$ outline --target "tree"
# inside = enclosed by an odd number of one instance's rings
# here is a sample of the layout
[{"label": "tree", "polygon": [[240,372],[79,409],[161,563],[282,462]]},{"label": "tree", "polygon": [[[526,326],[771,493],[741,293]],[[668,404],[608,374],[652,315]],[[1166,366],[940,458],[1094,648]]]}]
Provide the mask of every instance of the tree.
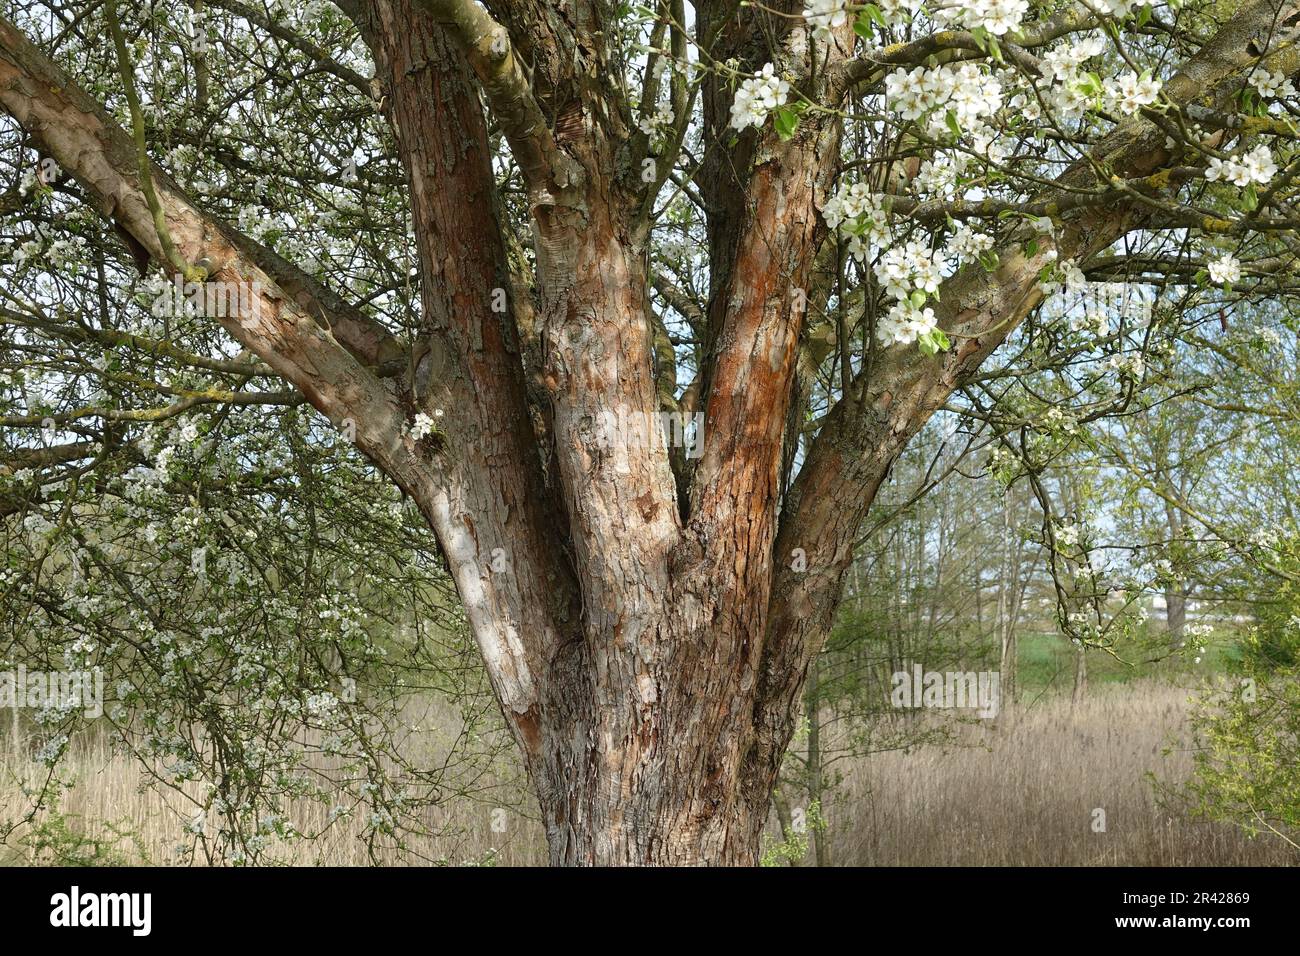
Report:
[{"label": "tree", "polygon": [[[1189,285],[1281,282],[1291,263],[1289,172],[1279,173],[1294,127],[1268,112],[1296,67],[1297,6],[1290,0],[1253,0],[1221,16],[1212,5],[1169,8],[1111,0],[1101,8],[1007,0],[915,15],[897,3],[849,9],[839,1],[761,6],[667,0],[648,13],[588,0],[339,0],[354,31],[318,4],[294,27],[245,3],[210,3],[348,89],[352,109],[384,117],[403,168],[418,258],[419,312],[407,329],[357,302],[348,287],[241,233],[193,183],[186,189],[149,154],[150,128],[131,61],[146,51],[161,78],[147,100],[153,123],[181,98],[201,116],[223,97],[219,63],[205,44],[133,51],[114,4],[67,15],[20,2],[0,24],[0,105],[138,256],[189,287],[248,293],[213,319],[338,428],[415,502],[437,537],[503,713],[526,761],[556,863],[753,863],[782,758],[801,714],[807,671],[830,629],[861,524],[900,450],[957,388],[980,384],[984,362],[1058,288],[1101,272],[1145,278],[1153,263]],[[250,146],[231,149],[212,122],[194,145],[238,169]],[[75,35],[86,61],[72,78],[27,33],[51,48]],[[664,255],[663,236],[675,229],[704,246],[697,259]],[[1185,236],[1203,233],[1239,241],[1207,263]],[[261,55],[249,58],[256,82],[284,82]],[[351,36],[363,39],[375,77],[357,71]]]}]

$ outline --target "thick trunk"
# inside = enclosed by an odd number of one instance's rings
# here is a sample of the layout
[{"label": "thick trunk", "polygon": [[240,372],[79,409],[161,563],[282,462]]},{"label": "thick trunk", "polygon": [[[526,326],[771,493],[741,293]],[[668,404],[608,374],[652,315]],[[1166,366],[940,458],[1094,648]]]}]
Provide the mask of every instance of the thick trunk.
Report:
[{"label": "thick trunk", "polygon": [[[463,94],[464,67],[445,49],[440,25],[414,17],[408,0],[384,0],[359,16],[390,87],[394,128],[408,167],[425,271],[425,313],[448,358],[433,379],[445,390],[465,381],[495,380],[487,395],[449,394],[439,400],[468,409],[477,420],[445,460],[466,476],[451,516],[488,514],[494,521],[475,527],[480,546],[470,569],[471,585],[480,586],[484,538],[496,538],[523,515],[522,529],[555,527],[549,547],[504,545],[508,565],[501,576],[485,576],[505,600],[471,625],[485,649],[502,644],[501,628],[530,632],[529,615],[556,621],[532,655],[526,644],[521,661],[527,692],[502,701],[526,757],[556,864],[755,864],[776,768],[794,722],[755,745],[756,677],[768,622],[781,445],[802,315],[792,288],[801,285],[818,229],[813,199],[836,152],[837,131],[821,131],[771,150],[753,187],[759,198],[735,267],[748,278],[725,317],[732,352],[722,349],[690,508],[678,493],[653,365],[655,326],[649,306],[640,180],[614,177],[624,145],[599,76],[578,76],[572,89],[554,92],[554,136],[535,141],[536,124],[506,120],[503,128],[523,168],[533,228],[537,382],[546,399],[541,437],[549,507],[530,516],[529,503],[541,497],[536,477],[505,510],[472,498],[503,481],[472,466],[493,423],[523,421],[520,381],[508,375],[509,325],[498,334],[484,306],[495,283],[505,284],[504,253],[485,193],[490,184],[476,99]],[[512,80],[510,63],[479,55],[491,46],[491,28],[462,8],[465,52],[489,95],[504,93]],[[581,608],[539,600],[552,561],[561,581],[572,568]],[[530,468],[524,434],[503,433],[498,458],[512,476]],[[432,150],[447,124],[459,130],[460,151]],[[467,226],[487,221],[486,238]]]},{"label": "thick trunk", "polygon": [[640,636],[611,632],[593,641],[576,641],[559,656],[544,708],[543,744],[533,775],[554,864],[754,865],[774,780],[747,778],[745,759],[752,743],[752,689],[736,685],[734,668],[709,666],[709,645],[733,641],[711,629],[696,596],[676,598],[651,620],[642,618]]}]

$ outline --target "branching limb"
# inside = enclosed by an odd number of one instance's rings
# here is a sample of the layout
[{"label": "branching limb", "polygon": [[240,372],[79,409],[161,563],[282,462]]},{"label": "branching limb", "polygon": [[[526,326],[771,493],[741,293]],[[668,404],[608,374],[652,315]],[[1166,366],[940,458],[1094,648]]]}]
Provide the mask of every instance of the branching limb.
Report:
[{"label": "branching limb", "polygon": [[472,0],[420,0],[420,4],[448,29],[461,47],[483,88],[492,111],[500,124],[530,188],[545,190],[569,185],[578,167],[559,152],[551,129],[533,94],[528,76],[517,57],[508,31]]},{"label": "branching limb", "polygon": [[178,250],[168,227],[165,214],[154,188],[151,170],[152,163],[148,155],[145,126],[138,93],[135,85],[134,71],[118,17],[115,0],[105,2],[105,15],[115,50],[120,74],[132,121],[132,131],[139,167],[140,187],[152,216],[154,228],[166,262],[188,282],[203,282],[207,277],[208,269],[190,264]]}]

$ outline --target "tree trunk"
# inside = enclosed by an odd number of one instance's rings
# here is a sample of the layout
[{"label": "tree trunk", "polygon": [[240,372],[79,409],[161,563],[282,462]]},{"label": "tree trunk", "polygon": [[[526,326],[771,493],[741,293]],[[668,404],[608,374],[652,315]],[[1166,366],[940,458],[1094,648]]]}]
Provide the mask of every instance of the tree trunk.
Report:
[{"label": "tree trunk", "polygon": [[806,710],[805,717],[808,723],[807,771],[807,789],[810,807],[816,805],[818,809],[818,823],[813,826],[812,839],[817,867],[827,867],[831,865],[829,844],[826,829],[822,824],[826,815],[823,759],[820,716],[821,708],[819,662],[815,659],[809,669],[806,694]]},{"label": "tree trunk", "polygon": [[1000,649],[1000,684],[1002,699],[1001,713],[1003,722],[1009,722],[1014,719],[1013,710],[1016,688],[1017,666],[1016,630],[1012,609],[1016,600],[1014,593],[1019,574],[1019,542],[1013,550],[1010,493],[1009,488],[1003,495],[1003,560],[1000,572],[997,619]]},{"label": "tree trunk", "polygon": [[1187,593],[1179,586],[1175,585],[1167,589],[1164,593],[1166,604],[1166,627],[1169,645],[1172,650],[1176,650],[1182,646],[1186,621],[1187,601]]},{"label": "tree trunk", "polygon": [[542,727],[543,743],[532,772],[554,864],[756,865],[775,775],[749,776],[745,760],[754,743],[745,712],[746,695],[735,683],[735,671],[706,667],[699,651],[729,639],[706,628],[682,628],[683,611],[640,622],[673,650],[659,658],[652,647],[612,630],[598,647],[576,640],[555,663],[560,678],[552,684]]},{"label": "tree trunk", "polygon": [[1074,675],[1072,697],[1072,705],[1080,703],[1086,695],[1087,687],[1087,669],[1086,648],[1082,647],[1075,648]]}]

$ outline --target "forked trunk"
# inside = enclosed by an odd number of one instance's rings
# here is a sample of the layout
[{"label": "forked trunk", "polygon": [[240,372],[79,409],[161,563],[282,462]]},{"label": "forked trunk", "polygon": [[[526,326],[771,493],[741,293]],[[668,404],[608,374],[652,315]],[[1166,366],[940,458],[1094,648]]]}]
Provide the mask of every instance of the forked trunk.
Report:
[{"label": "forked trunk", "polygon": [[[806,102],[832,106],[802,111],[795,135],[732,128],[733,76],[707,72],[700,85],[707,137],[698,178],[709,243],[709,307],[684,306],[701,324],[695,383],[682,390],[665,373],[646,289],[653,283],[650,221],[675,160],[639,126],[616,81],[623,68],[600,4],[473,3],[462,0],[336,0],[359,27],[376,59],[375,107],[388,117],[406,170],[420,261],[422,314],[410,342],[213,216],[157,168],[138,166],[133,138],[12,25],[0,17],[0,105],[156,262],[170,262],[156,223],[166,221],[175,257],[211,264],[210,278],[264,290],[251,308],[219,320],[231,335],[297,389],[421,506],[445,556],[496,695],[534,783],[555,864],[755,864],[772,788],[801,711],[805,677],[828,631],[865,514],[900,450],[1042,299],[1041,273],[1052,259],[1085,261],[1151,218],[1149,203],[1085,204],[1057,223],[1049,244],[1033,222],[1003,231],[992,270],[965,268],[946,280],[935,304],[952,347],[932,356],[915,349],[876,349],[858,371],[844,350],[841,395],[824,415],[790,479],[804,429],[797,375],[809,308],[830,301],[829,281],[814,267],[841,158],[839,109],[875,61],[855,58],[852,20],[813,48],[797,11],[700,4],[695,13],[713,61],[761,69],[756,17]],[[1297,17],[1294,0],[1278,8],[1261,0],[1242,9],[1163,91],[1170,103],[1230,107],[1238,78],[1258,61],[1253,41]],[[1063,174],[1043,201],[1101,192],[1098,169],[1117,182],[1154,179],[1172,160],[1165,128],[1134,117]],[[660,413],[680,391],[703,416],[702,455],[687,468],[667,450]],[[487,102],[514,161],[508,203],[482,103]],[[528,221],[533,261],[510,222],[510,203]],[[684,81],[673,96],[680,123],[690,119]],[[422,415],[443,421],[435,435],[413,432]],[[1077,656],[1075,699],[1086,689],[1086,659]]]}]

